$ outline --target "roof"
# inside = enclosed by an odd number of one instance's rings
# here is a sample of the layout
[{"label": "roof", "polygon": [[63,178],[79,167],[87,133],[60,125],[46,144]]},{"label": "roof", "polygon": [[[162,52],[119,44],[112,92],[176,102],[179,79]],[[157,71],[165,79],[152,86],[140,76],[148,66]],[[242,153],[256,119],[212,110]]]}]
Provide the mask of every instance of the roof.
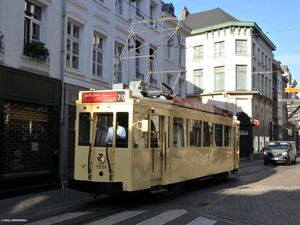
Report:
[{"label": "roof", "polygon": [[217,9],[214,9],[202,12],[192,14],[188,14],[188,15],[185,20],[182,20],[182,22],[194,30],[212,26],[219,24],[231,22],[241,22],[218,7]]}]

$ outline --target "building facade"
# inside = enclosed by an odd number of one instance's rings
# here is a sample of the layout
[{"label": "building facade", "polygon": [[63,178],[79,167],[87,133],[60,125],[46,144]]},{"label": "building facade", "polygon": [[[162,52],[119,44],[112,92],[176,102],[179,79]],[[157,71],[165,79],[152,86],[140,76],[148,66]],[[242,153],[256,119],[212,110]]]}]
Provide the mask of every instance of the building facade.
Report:
[{"label": "building facade", "polygon": [[[225,12],[219,8],[190,15],[186,8],[182,12],[182,21],[193,30],[191,35],[187,37],[187,58],[186,62],[187,74],[187,96],[191,98],[200,98],[202,102],[215,105],[232,111],[241,121],[241,137],[240,141],[241,145],[241,158],[250,158],[250,154],[261,152],[266,142],[280,136],[283,139],[288,138],[283,135],[283,121],[279,117],[283,115],[286,109],[281,105],[276,105],[275,101],[282,98],[283,94],[283,84],[282,79],[283,71],[280,66],[275,63],[273,51],[277,48],[262,31],[260,27],[254,22],[246,22],[240,21]],[[281,107],[274,112],[275,105]]]},{"label": "building facade", "polygon": [[[46,0],[26,0],[22,1],[0,1],[0,87],[0,114],[4,119],[0,127],[1,136],[0,161],[2,162],[0,170],[0,192],[3,197],[7,192],[14,193],[18,190],[28,190],[38,187],[50,187],[65,186],[68,178],[72,177],[74,161],[74,146],[75,101],[80,90],[95,89],[110,89],[114,83],[128,84],[131,80],[144,80],[154,90],[162,90],[162,83],[168,84],[175,93],[182,95],[186,94],[185,75],[185,45],[184,39],[191,31],[187,26],[179,22],[174,15],[174,8],[172,4],[165,4],[159,0],[132,1],[114,0],[64,0],[60,1]],[[131,49],[130,56],[126,58],[124,53]],[[135,31],[132,24],[140,26]],[[175,70],[172,65],[180,65]]]}]

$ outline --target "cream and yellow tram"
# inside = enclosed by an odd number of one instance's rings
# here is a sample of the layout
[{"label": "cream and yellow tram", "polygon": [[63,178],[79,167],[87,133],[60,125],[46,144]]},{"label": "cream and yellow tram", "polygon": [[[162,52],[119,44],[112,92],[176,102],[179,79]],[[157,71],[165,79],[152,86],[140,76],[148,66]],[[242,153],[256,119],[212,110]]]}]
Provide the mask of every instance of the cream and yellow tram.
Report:
[{"label": "cream and yellow tram", "polygon": [[[160,95],[150,97],[145,93],[135,90],[126,89],[114,90],[93,91],[80,91],[79,99],[76,103],[76,120],[75,127],[76,133],[74,179],[69,179],[69,188],[97,195],[102,194],[117,194],[142,191],[153,193],[167,190],[170,186],[201,178],[214,176],[220,179],[227,178],[229,172],[236,171],[239,167],[239,121],[235,119],[230,111],[176,96],[170,96],[166,99],[162,99]],[[116,132],[118,125],[125,128],[126,138],[120,139],[115,134],[112,142],[106,143],[106,136],[111,125]]]}]

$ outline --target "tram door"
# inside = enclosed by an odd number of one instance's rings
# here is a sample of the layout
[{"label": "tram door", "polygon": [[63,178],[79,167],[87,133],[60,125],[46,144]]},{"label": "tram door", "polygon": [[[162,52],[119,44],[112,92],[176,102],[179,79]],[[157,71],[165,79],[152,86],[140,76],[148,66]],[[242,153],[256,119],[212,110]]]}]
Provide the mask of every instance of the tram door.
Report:
[{"label": "tram door", "polygon": [[151,176],[152,180],[154,179],[158,179],[162,177],[162,149],[163,143],[162,145],[163,135],[163,121],[164,117],[160,116],[153,115],[151,116],[150,133],[150,143],[149,141],[150,147],[150,154],[151,160],[150,158],[151,166]]}]

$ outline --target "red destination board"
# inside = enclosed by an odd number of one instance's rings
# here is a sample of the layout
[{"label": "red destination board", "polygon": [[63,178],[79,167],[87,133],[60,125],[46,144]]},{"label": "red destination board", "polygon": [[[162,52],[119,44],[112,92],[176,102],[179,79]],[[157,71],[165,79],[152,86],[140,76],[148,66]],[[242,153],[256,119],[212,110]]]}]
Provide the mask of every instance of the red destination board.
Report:
[{"label": "red destination board", "polygon": [[82,95],[82,103],[109,103],[120,102],[124,102],[125,100],[125,92],[123,91],[119,92],[115,91],[103,92],[97,91],[99,92],[96,91],[92,92],[83,92]]}]

